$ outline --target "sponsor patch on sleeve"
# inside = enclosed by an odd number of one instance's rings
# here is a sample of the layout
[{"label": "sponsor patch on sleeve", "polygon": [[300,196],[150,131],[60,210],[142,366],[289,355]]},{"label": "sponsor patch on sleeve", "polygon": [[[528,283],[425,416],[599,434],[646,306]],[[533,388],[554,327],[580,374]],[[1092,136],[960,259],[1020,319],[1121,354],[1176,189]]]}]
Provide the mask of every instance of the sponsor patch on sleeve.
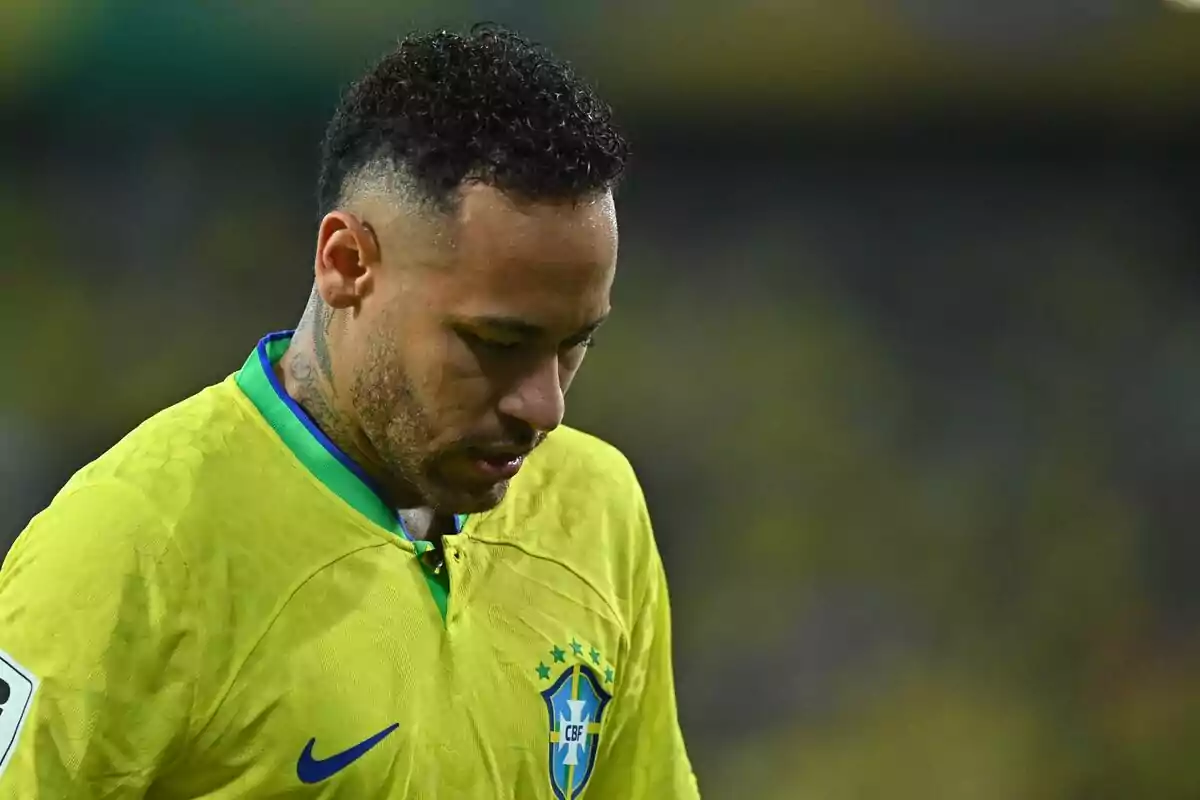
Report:
[{"label": "sponsor patch on sleeve", "polygon": [[4,772],[16,747],[22,726],[28,715],[38,683],[36,677],[5,652],[0,651],[0,775]]}]

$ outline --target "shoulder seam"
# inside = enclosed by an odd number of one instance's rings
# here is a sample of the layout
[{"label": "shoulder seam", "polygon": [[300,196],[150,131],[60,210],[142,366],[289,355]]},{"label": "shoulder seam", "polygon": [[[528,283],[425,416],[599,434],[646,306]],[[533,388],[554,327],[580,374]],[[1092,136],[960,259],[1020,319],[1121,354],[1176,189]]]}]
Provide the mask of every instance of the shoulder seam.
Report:
[{"label": "shoulder seam", "polygon": [[606,608],[621,629],[623,635],[627,638],[631,632],[631,627],[609,597],[590,580],[580,572],[562,560],[535,551],[517,542],[479,537],[472,534],[469,538],[479,543],[494,546],[513,548],[530,557],[552,563],[571,573],[594,592],[596,596],[600,598]]},{"label": "shoulder seam", "polygon": [[245,668],[281,616],[301,590],[316,577],[329,568],[343,560],[364,551],[386,546],[390,546],[385,540],[344,552],[318,567],[293,586],[283,601],[273,612],[260,633],[232,671],[231,675],[217,694],[210,711],[206,715],[206,719],[189,738],[187,751],[191,752],[191,745],[201,738],[221,710]]},{"label": "shoulder seam", "polygon": [[[135,499],[137,503],[149,511],[163,535],[154,550],[155,558],[173,550],[184,572],[183,597],[179,598],[183,611],[190,616],[193,611],[190,598],[191,570],[186,555],[176,540],[174,524],[168,522],[153,500],[138,486],[111,478],[83,482],[78,485],[70,486],[52,501],[50,507],[56,502],[68,499],[91,490],[112,489]],[[185,751],[189,736],[185,735],[177,744],[178,752],[167,758],[157,767],[147,767],[137,771],[140,773],[151,772],[157,774],[179,759]],[[189,726],[194,716],[197,693],[197,686],[194,680],[190,687],[190,699],[187,718]],[[182,629],[187,633],[187,619],[179,621]],[[195,637],[188,637],[195,643]]]}]

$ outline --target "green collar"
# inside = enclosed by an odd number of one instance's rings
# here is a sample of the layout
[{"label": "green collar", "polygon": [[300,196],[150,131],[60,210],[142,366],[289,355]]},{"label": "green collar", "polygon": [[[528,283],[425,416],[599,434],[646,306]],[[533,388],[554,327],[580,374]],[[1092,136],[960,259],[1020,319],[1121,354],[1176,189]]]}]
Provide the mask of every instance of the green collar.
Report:
[{"label": "green collar", "polygon": [[[396,510],[383,500],[382,494],[370,476],[323,433],[304,410],[286,392],[275,373],[274,366],[288,349],[294,330],[270,334],[261,340],[236,377],[237,384],[301,463],[328,488],[353,508],[380,527],[412,541]],[[415,550],[422,552],[430,545],[427,541],[414,541]],[[466,517],[455,514],[455,530],[461,530]]]}]

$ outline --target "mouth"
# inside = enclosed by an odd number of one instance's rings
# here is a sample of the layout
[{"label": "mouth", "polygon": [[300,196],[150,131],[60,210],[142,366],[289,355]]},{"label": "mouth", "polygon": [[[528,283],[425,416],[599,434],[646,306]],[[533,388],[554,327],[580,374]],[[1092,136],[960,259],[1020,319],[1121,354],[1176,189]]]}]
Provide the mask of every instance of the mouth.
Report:
[{"label": "mouth", "polygon": [[468,459],[474,471],[491,482],[497,482],[511,479],[518,473],[528,454],[529,450],[495,450],[473,449],[467,452]]}]

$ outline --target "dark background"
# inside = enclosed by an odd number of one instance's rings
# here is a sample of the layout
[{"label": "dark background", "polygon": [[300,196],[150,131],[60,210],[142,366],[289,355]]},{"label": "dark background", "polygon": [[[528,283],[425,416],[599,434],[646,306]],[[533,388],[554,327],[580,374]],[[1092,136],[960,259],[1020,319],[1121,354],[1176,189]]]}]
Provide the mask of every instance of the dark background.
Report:
[{"label": "dark background", "polygon": [[1152,2],[909,0],[902,2],[464,2],[4,2],[0,15],[0,545],[14,537],[71,473],[148,415],[237,369],[261,333],[294,325],[310,290],[318,139],[341,87],[409,30],[489,18],[521,28],[572,59],[610,98],[633,139],[637,156],[620,198],[622,256],[615,315],[572,393],[568,421],[621,445],[645,481],[673,587],[680,711],[706,797],[953,800],[1200,797],[1200,592],[1196,587],[1200,506],[1200,14]]}]

